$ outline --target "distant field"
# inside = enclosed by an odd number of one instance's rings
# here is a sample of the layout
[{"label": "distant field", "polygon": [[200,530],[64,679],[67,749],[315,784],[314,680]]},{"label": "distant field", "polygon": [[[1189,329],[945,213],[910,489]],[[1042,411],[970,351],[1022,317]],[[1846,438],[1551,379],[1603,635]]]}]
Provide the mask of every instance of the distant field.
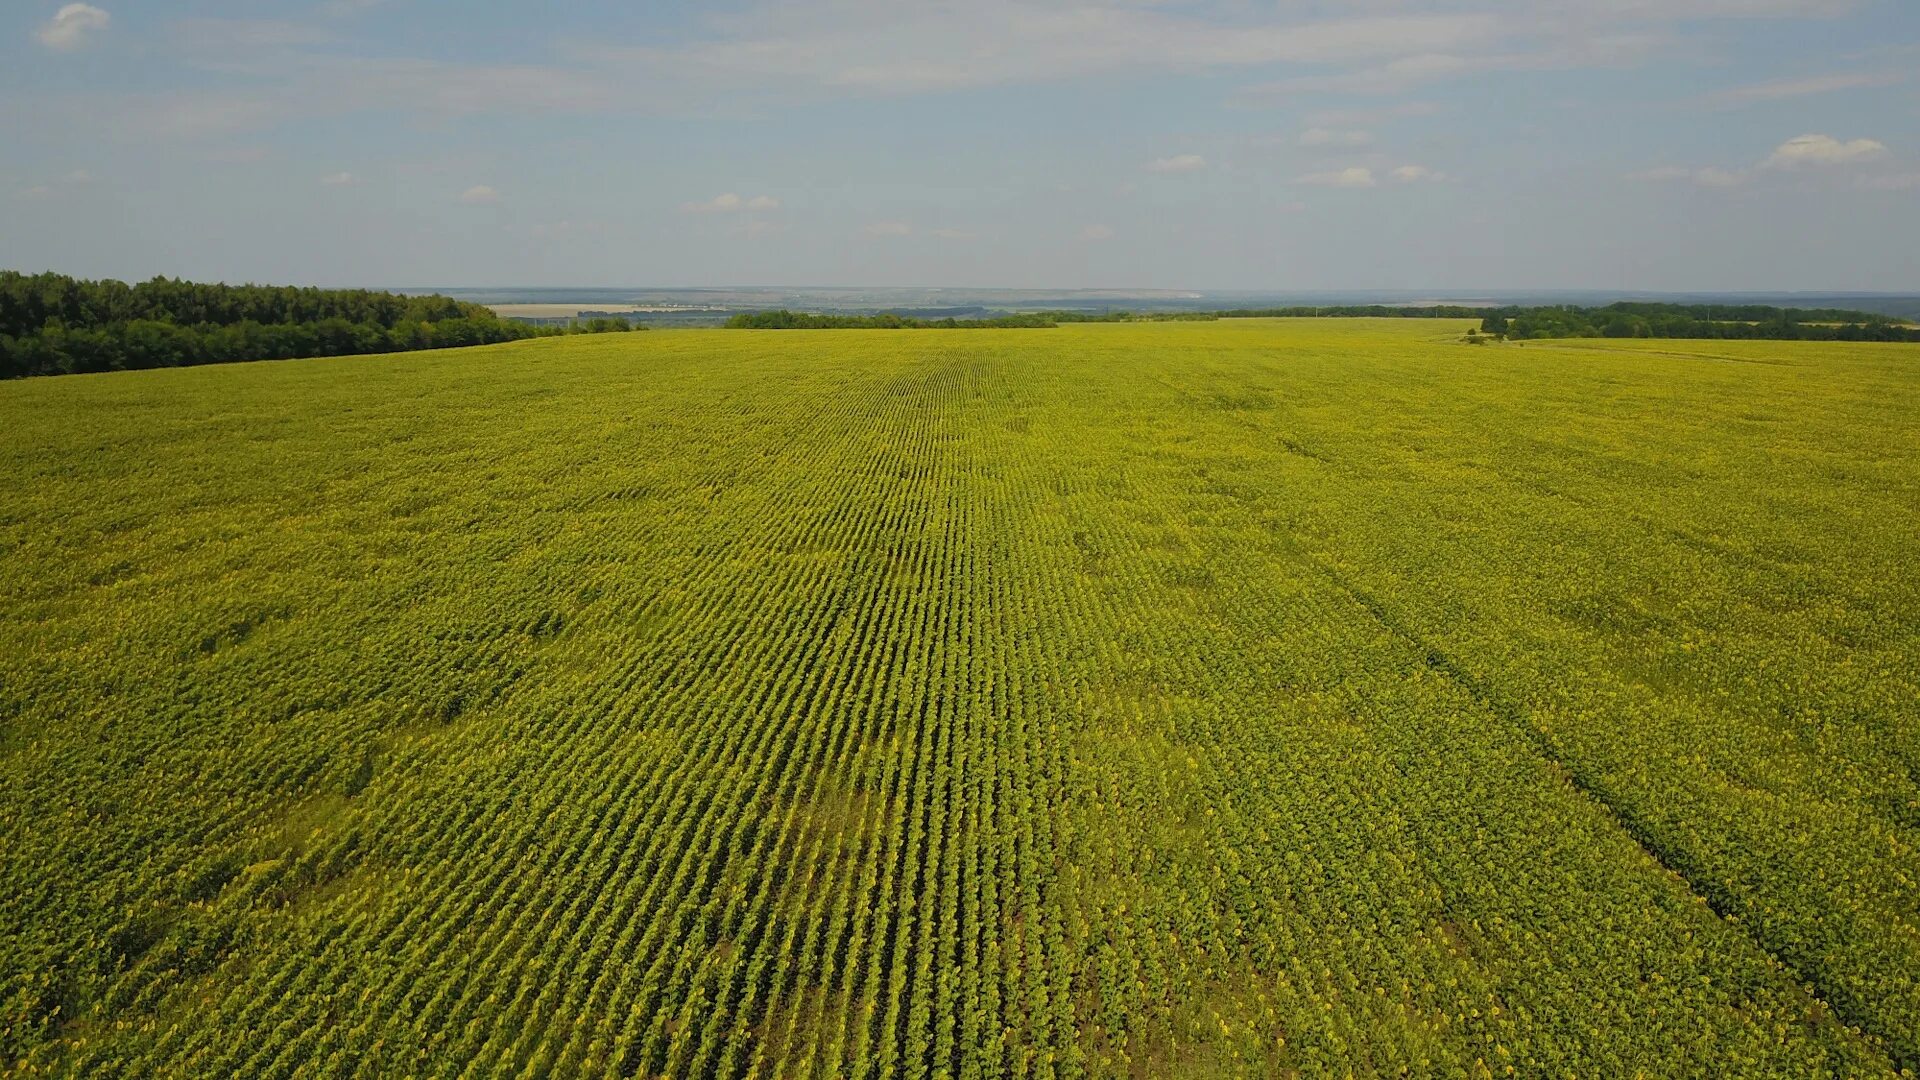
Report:
[{"label": "distant field", "polygon": [[473,350],[48,378],[0,386],[0,1071],[112,1076],[1890,1076],[1920,1059],[1920,346],[1669,340],[1461,345],[1468,321],[1237,321],[955,331],[709,331],[535,340]]},{"label": "distant field", "polygon": [[596,304],[522,303],[487,305],[497,314],[504,318],[567,318],[589,310],[611,315],[626,314],[660,309],[643,307],[631,304]]}]

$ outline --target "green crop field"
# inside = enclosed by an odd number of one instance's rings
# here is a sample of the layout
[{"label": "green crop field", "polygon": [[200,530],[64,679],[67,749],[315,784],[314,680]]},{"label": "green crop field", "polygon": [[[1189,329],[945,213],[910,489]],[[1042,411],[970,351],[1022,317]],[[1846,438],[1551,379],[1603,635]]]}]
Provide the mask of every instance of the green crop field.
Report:
[{"label": "green crop field", "polygon": [[1920,1067],[1920,345],[1582,340],[1471,347],[1453,321],[1231,321],[964,331],[699,331],[531,341],[463,351],[50,378],[0,384],[0,1069],[18,1076],[866,1077],[1297,1076],[1868,1077]]}]

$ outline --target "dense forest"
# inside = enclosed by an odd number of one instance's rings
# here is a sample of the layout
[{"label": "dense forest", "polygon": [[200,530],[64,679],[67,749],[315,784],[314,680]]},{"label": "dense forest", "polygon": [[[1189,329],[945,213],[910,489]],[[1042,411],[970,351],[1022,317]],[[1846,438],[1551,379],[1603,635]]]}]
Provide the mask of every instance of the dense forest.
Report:
[{"label": "dense forest", "polygon": [[635,328],[624,319],[599,319],[566,328],[536,327],[499,318],[491,309],[441,296],[408,296],[376,291],[195,283],[161,277],[134,285],[114,280],[88,281],[50,273],[30,275],[0,270],[0,377],[171,367],[243,361],[395,352],[486,344],[561,333],[623,331]]}]

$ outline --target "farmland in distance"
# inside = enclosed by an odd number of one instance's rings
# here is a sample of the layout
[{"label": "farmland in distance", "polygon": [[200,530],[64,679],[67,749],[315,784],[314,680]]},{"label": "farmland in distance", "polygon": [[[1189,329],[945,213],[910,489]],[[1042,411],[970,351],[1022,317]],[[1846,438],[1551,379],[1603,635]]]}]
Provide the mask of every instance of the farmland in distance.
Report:
[{"label": "farmland in distance", "polygon": [[1580,341],[1468,347],[1463,322],[1238,320],[965,331],[703,331],[535,340],[473,350],[49,378],[0,386],[0,1071],[15,1075],[238,1076],[1893,1076],[1920,1066],[1920,346],[1782,342]]}]

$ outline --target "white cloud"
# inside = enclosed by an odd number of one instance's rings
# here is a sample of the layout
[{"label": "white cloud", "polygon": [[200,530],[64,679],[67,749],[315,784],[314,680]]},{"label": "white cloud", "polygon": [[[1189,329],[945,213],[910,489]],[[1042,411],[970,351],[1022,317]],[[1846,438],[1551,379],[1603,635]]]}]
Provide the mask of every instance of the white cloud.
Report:
[{"label": "white cloud", "polygon": [[1083,240],[1096,242],[1112,239],[1116,234],[1115,230],[1109,225],[1103,224],[1089,224],[1082,229],[1080,235]]},{"label": "white cloud", "polygon": [[87,169],[75,169],[62,178],[64,183],[75,186],[90,184],[94,179]]},{"label": "white cloud", "polygon": [[[1177,5],[1159,0],[998,0],[888,4],[873,0],[826,0],[796,4],[744,0],[696,19],[691,38],[636,45],[563,43],[554,62],[459,62],[325,47],[339,23],[234,19],[194,24],[251,46],[196,51],[188,63],[231,88],[117,97],[104,94],[97,110],[133,135],[162,141],[358,113],[439,118],[544,114],[728,114],[839,97],[911,94],[980,86],[1029,84],[1133,73],[1190,75],[1236,69],[1262,72],[1270,93],[1293,95],[1328,90],[1387,92],[1435,79],[1499,72],[1645,63],[1653,49],[1704,45],[1688,19],[1831,14],[1846,0],[1443,0],[1415,5],[1403,0],[1284,0],[1280,4]],[[1414,104],[1310,118],[1307,126],[1333,131],[1364,130],[1377,119],[1427,114],[1433,106]],[[309,0],[309,14],[342,14],[372,6],[377,0]]]},{"label": "white cloud", "polygon": [[1692,177],[1693,182],[1702,187],[1725,188],[1737,186],[1745,182],[1746,176],[1744,172],[1732,171],[1717,167],[1705,167],[1695,171]]},{"label": "white cloud", "polygon": [[1691,168],[1666,166],[1644,170],[1627,175],[1627,180],[1652,183],[1687,182],[1703,187],[1726,188],[1740,185],[1746,181],[1747,175],[1743,172],[1733,171],[1718,167]]},{"label": "white cloud", "polygon": [[912,227],[908,223],[896,221],[880,221],[863,226],[861,230],[865,234],[875,236],[902,237],[912,234]]},{"label": "white cloud", "polygon": [[500,202],[501,194],[494,188],[487,185],[476,185],[470,187],[460,194],[458,198],[460,202],[471,205],[482,205]]},{"label": "white cloud", "polygon": [[88,36],[97,31],[103,30],[111,23],[111,17],[106,11],[86,3],[69,3],[59,9],[55,15],[36,32],[37,39],[46,47],[62,51],[75,49],[84,44]]},{"label": "white cloud", "polygon": [[1199,171],[1207,168],[1207,162],[1201,155],[1189,153],[1154,159],[1145,165],[1146,171],[1160,173],[1181,173]]},{"label": "white cloud", "polygon": [[580,54],[614,68],[660,72],[677,85],[769,86],[810,85],[830,92],[883,95],[1067,79],[1131,70],[1190,71],[1291,62],[1321,64],[1390,58],[1425,49],[1480,49],[1505,32],[1503,19],[1480,13],[1365,16],[1293,23],[1206,18],[1129,0],[1089,0],[1069,6],[1043,0],[982,0],[974,4],[875,5],[855,2],[825,6],[756,4],[742,13],[713,20],[723,33],[685,47],[588,48]]},{"label": "white cloud", "polygon": [[1725,107],[1735,107],[1757,103],[1790,99],[1853,89],[1888,86],[1901,81],[1901,76],[1892,73],[1836,73],[1835,74],[1798,79],[1778,80],[1723,90],[1708,96],[1709,103]]},{"label": "white cloud", "polygon": [[707,200],[682,203],[681,212],[696,214],[770,211],[776,209],[781,205],[778,199],[767,195],[762,195],[746,198],[734,192],[725,192]]},{"label": "white cloud", "polygon": [[677,96],[704,89],[780,102],[810,90],[825,95],[911,94],[980,86],[1060,81],[1125,72],[1197,72],[1305,64],[1317,69],[1299,75],[1327,89],[1385,90],[1439,77],[1499,69],[1554,69],[1643,62],[1653,47],[1674,43],[1691,20],[1838,14],[1854,0],[1439,0],[1284,0],[1276,4],[1175,4],[1157,0],[987,0],[894,4],[857,0],[789,4],[748,0],[706,20],[711,32],[684,45],[588,46],[575,50],[576,58],[608,72],[641,73]]},{"label": "white cloud", "polygon": [[1307,185],[1346,188],[1371,188],[1378,185],[1370,168],[1358,166],[1343,169],[1306,174],[1298,178],[1296,182]]},{"label": "white cloud", "polygon": [[1448,179],[1446,174],[1422,165],[1409,164],[1400,166],[1394,169],[1392,175],[1395,181],[1401,183],[1438,182]]},{"label": "white cloud", "polygon": [[682,210],[689,213],[729,212],[741,209],[744,205],[744,201],[737,193],[726,192],[704,201],[683,203]]},{"label": "white cloud", "polygon": [[930,235],[943,239],[952,240],[963,240],[975,238],[976,234],[973,230],[961,228],[944,227],[929,230]]},{"label": "white cloud", "polygon": [[1806,134],[1789,139],[1776,148],[1765,164],[1775,168],[1792,168],[1804,165],[1838,165],[1870,161],[1886,155],[1887,147],[1876,140],[1865,138],[1842,141],[1823,134]]},{"label": "white cloud", "polygon": [[1302,133],[1298,141],[1302,147],[1329,147],[1356,148],[1370,145],[1373,141],[1372,133],[1362,130],[1337,130],[1324,127],[1314,127]]},{"label": "white cloud", "polygon": [[1396,94],[1418,84],[1500,66],[1505,57],[1468,57],[1451,53],[1425,52],[1395,58],[1385,63],[1343,73],[1294,77],[1247,87],[1241,92],[1243,97],[1258,99],[1282,99],[1322,93],[1353,94]]},{"label": "white cloud", "polygon": [[322,176],[319,182],[326,186],[347,186],[354,185],[360,182],[358,177],[351,172],[341,171]]},{"label": "white cloud", "polygon": [[1714,166],[1699,168],[1664,166],[1628,174],[1627,179],[1645,182],[1690,182],[1703,187],[1726,188],[1743,184],[1765,170],[1792,170],[1804,167],[1828,167],[1860,164],[1881,159],[1889,153],[1886,145],[1871,138],[1857,138],[1844,141],[1825,134],[1805,134],[1785,141],[1754,169],[1734,170]]},{"label": "white cloud", "polygon": [[[1500,72],[1552,71],[1631,67],[1643,63],[1653,52],[1673,43],[1665,32],[1642,29],[1618,29],[1608,22],[1585,23],[1568,11],[1562,18],[1535,14],[1532,21],[1516,18],[1503,37],[1504,50],[1453,51],[1435,43],[1426,48],[1348,70],[1291,77],[1244,87],[1238,95],[1242,100],[1255,103],[1282,101],[1321,94],[1394,95],[1427,83]],[[1591,20],[1597,15],[1586,4],[1578,14]]]}]

